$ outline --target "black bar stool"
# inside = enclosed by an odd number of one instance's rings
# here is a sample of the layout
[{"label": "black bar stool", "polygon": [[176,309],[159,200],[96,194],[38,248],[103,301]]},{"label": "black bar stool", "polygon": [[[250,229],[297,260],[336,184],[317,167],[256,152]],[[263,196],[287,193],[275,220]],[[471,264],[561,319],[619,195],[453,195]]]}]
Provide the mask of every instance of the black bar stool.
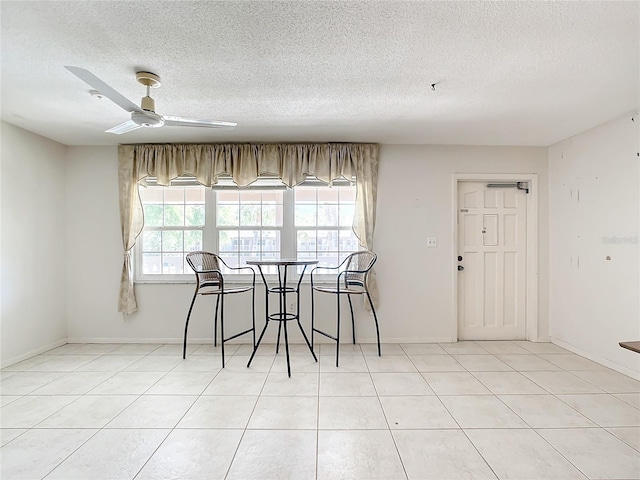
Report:
[{"label": "black bar stool", "polygon": [[[312,317],[311,346],[314,344],[314,331],[336,341],[336,367],[338,367],[339,357],[340,322],[340,295],[346,295],[349,303],[351,315],[353,344],[356,344],[354,312],[350,295],[366,295],[368,299],[374,318],[377,338],[378,355],[381,356],[380,338],[378,321],[374,306],[367,285],[368,275],[377,259],[377,255],[369,251],[360,251],[347,256],[341,264],[335,267],[316,267],[311,272],[311,295]],[[335,336],[315,328],[314,296],[315,292],[335,294],[337,298],[337,327]],[[319,270],[331,270],[339,272],[336,277],[335,286],[314,284],[314,274]]]},{"label": "black bar stool", "polygon": [[[222,364],[222,368],[225,368],[224,343],[249,332],[253,332],[253,344],[255,349],[256,338],[255,333],[255,273],[251,267],[229,267],[217,254],[201,251],[187,253],[186,260],[196,274],[196,287],[186,320],[184,333],[183,358],[186,359],[187,334],[190,316],[195,302],[198,295],[217,295],[214,319],[214,347],[217,343],[218,308],[220,302],[220,329]],[[224,296],[231,294],[243,293],[252,292],[252,327],[225,339],[224,332]],[[235,286],[231,288],[225,286],[224,277],[220,268],[220,264],[230,270],[246,270],[251,272],[252,278],[251,285],[243,286]]]}]

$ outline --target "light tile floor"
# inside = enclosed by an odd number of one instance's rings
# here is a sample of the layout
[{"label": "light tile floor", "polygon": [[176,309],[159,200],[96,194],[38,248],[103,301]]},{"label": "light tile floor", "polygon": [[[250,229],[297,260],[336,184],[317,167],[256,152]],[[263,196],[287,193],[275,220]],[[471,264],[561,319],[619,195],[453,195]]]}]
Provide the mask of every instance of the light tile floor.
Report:
[{"label": "light tile floor", "polygon": [[188,359],[182,360],[179,345],[68,344],[0,371],[0,478],[5,479],[239,479],[481,479],[640,479],[640,382],[551,344],[520,342],[461,342],[454,344],[383,345],[383,357],[377,357],[374,345],[342,345],[340,369],[334,366],[335,346],[320,344],[317,364],[302,345],[292,347],[292,378],[287,377],[283,352],[276,356],[273,347],[262,346],[250,369],[246,368],[250,346],[227,346],[227,367],[222,371],[218,349],[208,345],[190,345]]}]

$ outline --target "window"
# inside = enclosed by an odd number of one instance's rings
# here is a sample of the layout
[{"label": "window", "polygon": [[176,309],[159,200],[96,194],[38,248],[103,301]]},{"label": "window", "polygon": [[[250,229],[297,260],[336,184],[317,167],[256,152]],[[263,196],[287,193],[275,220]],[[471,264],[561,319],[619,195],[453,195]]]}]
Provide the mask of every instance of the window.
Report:
[{"label": "window", "polygon": [[195,186],[174,186],[168,187],[151,186],[139,188],[144,211],[145,226],[137,243],[139,255],[138,270],[140,279],[147,276],[179,276],[192,273],[185,260],[186,253],[203,249],[206,205],[204,188]]},{"label": "window", "polygon": [[244,266],[247,260],[277,258],[281,257],[282,247],[283,216],[284,208],[284,190],[259,190],[253,189],[245,190],[235,189],[215,191],[217,241],[219,254],[229,266]]},{"label": "window", "polygon": [[292,189],[284,187],[279,181],[260,180],[249,187],[239,188],[229,181],[211,189],[196,185],[186,185],[181,178],[169,187],[159,187],[150,182],[148,187],[139,187],[145,215],[144,229],[136,245],[136,280],[141,281],[183,281],[191,279],[192,272],[185,260],[186,252],[197,250],[217,251],[229,266],[244,266],[247,260],[275,258],[315,258],[324,266],[335,266],[349,254],[359,249],[358,241],[351,229],[355,207],[356,187],[345,181],[331,187],[313,179]]},{"label": "window", "polygon": [[358,250],[358,241],[352,230],[352,224],[355,206],[355,187],[345,187],[303,186],[294,188],[294,203],[295,207],[294,225],[296,241],[296,251],[298,259],[312,258],[319,260],[319,266],[336,266],[347,254]]}]

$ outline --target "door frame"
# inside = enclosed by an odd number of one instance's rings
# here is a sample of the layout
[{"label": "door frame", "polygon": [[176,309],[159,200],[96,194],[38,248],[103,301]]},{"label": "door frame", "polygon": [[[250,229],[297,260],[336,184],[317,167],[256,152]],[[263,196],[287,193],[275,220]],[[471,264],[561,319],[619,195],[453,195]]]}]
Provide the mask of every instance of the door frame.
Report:
[{"label": "door frame", "polygon": [[539,278],[538,203],[538,174],[522,174],[516,173],[508,174],[454,173],[453,178],[453,210],[452,214],[453,244],[451,258],[451,269],[453,273],[453,302],[452,309],[453,313],[452,338],[458,340],[458,275],[456,270],[458,250],[458,186],[460,182],[503,182],[507,183],[524,182],[529,182],[529,192],[526,196],[526,228],[527,232],[526,265],[527,270],[526,281],[526,293],[525,324],[526,340],[539,342],[538,315],[539,287],[538,282]]}]

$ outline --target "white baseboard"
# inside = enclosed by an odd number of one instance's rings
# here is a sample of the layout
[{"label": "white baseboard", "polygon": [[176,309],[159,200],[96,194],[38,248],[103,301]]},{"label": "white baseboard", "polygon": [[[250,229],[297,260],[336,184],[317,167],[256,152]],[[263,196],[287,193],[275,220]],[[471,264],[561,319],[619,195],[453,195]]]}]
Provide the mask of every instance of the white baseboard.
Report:
[{"label": "white baseboard", "polygon": [[[71,344],[180,344],[183,342],[183,338],[151,338],[147,337],[141,338],[134,338],[90,337],[70,337],[67,342]],[[212,338],[207,339],[202,339],[207,341],[200,341],[201,339],[193,339],[189,338],[189,343],[207,343],[208,341],[212,341]]]},{"label": "white baseboard", "polygon": [[[125,344],[130,343],[153,344],[182,344],[183,338],[178,338],[174,337],[170,338],[120,338],[88,337],[70,337],[65,343],[120,343]],[[381,340],[381,344],[401,343],[405,344],[426,343],[447,343],[456,342],[457,339],[449,337],[395,337]],[[188,343],[193,344],[206,344],[214,342],[212,337],[202,338],[194,338],[188,337]],[[376,337],[367,337],[363,338],[357,338],[357,342],[365,344],[376,343]],[[335,343],[317,334],[314,343]],[[241,338],[232,340],[230,343],[250,343],[250,336],[246,336],[244,340]],[[267,343],[274,343],[276,339],[274,334],[273,337],[265,336],[263,341]],[[350,343],[350,337],[347,335],[342,343]],[[290,343],[302,343],[301,339]]]},{"label": "white baseboard", "polygon": [[551,342],[550,337],[546,336],[547,337],[539,337],[535,339],[527,339],[527,341],[529,341],[533,343],[549,343]]},{"label": "white baseboard", "polygon": [[5,368],[40,354],[68,343],[68,339],[63,339],[38,348],[30,351],[20,355],[3,360],[0,364],[0,368]]},{"label": "white baseboard", "polygon": [[[458,341],[457,338],[447,337],[393,337],[391,338],[386,338],[380,342],[384,344],[384,343],[405,344],[417,344],[448,343],[454,343]],[[375,336],[370,338],[362,340],[358,339],[358,343],[376,343]]]},{"label": "white baseboard", "polygon": [[581,349],[570,344],[552,337],[551,338],[551,343],[555,344],[572,352],[609,368],[632,378],[640,381],[640,372],[634,371],[620,365]]}]

